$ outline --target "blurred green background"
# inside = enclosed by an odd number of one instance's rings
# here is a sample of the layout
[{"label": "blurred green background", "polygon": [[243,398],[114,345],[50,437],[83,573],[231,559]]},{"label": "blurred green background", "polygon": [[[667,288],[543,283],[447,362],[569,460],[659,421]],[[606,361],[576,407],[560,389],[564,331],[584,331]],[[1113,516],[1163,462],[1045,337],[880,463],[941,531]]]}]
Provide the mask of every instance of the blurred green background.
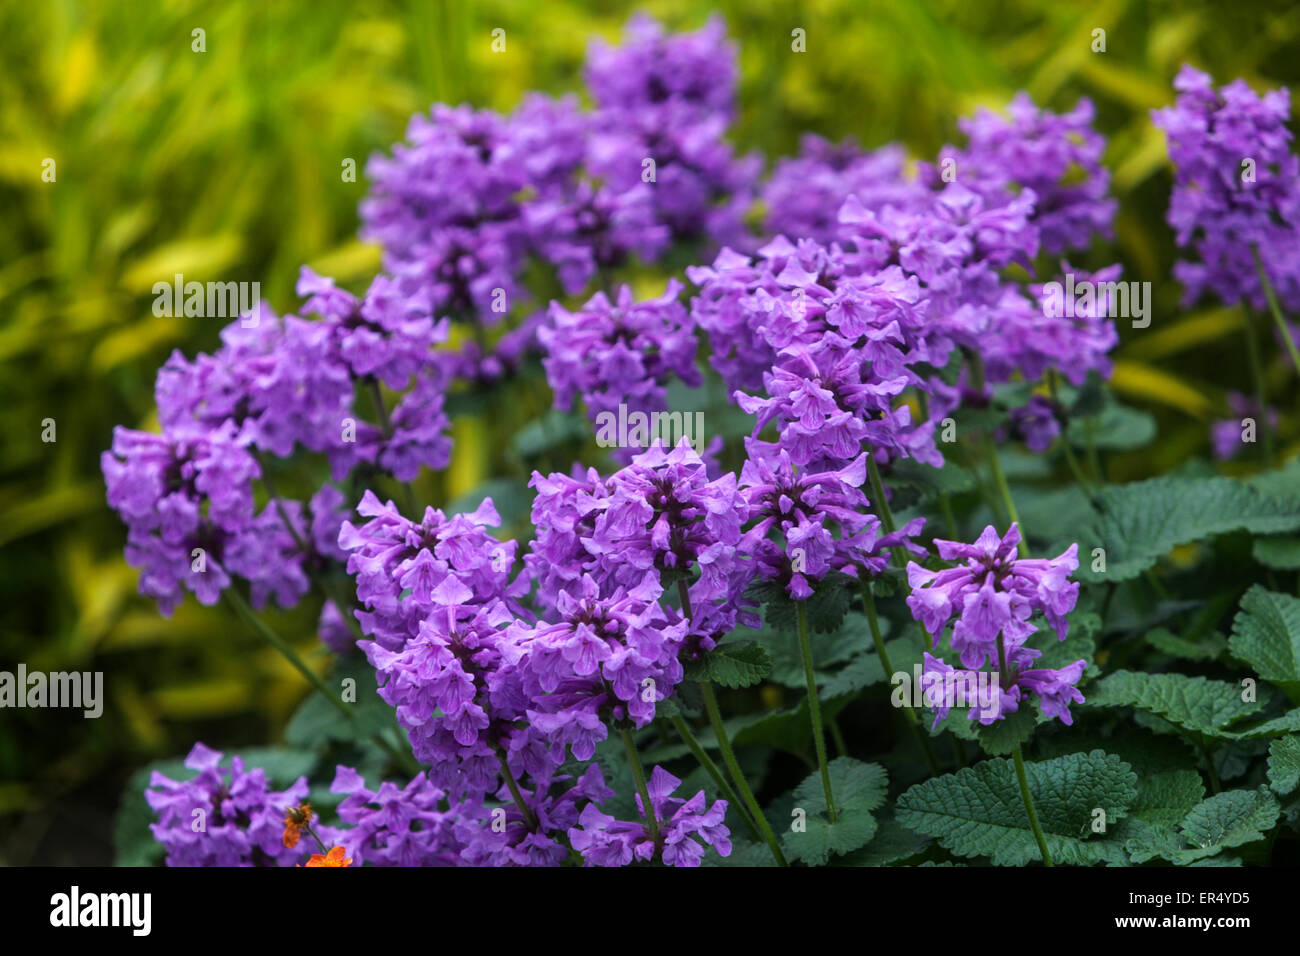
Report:
[{"label": "blurred green background", "polygon": [[[57,711],[0,710],[0,864],[109,862],[113,809],[131,771],[159,756],[184,753],[196,738],[226,749],[275,741],[307,685],[225,611],[185,603],[169,622],[136,594],[136,573],[122,560],[123,527],[105,505],[98,460],[115,424],[151,429],[153,373],[174,347],[190,354],[216,346],[220,320],[154,317],[150,289],[160,279],[258,281],[271,306],[287,310],[300,263],[355,285],[378,268],[378,251],[356,242],[356,206],[367,184],[342,182],[340,167],[400,140],[410,115],[441,99],[509,110],[529,88],[558,93],[580,89],[580,64],[590,35],[617,37],[628,14],[642,8],[676,29],[696,28],[716,10],[741,46],[742,111],[733,136],[739,148],[789,154],[805,130],[874,146],[898,139],[923,158],[957,137],[956,119],[981,104],[1001,107],[1018,88],[1060,110],[1084,94],[1095,99],[1121,206],[1117,241],[1077,265],[1123,261],[1127,278],[1152,281],[1157,301],[1151,329],[1124,332],[1114,384],[1126,400],[1156,412],[1161,438],[1150,450],[1110,461],[1113,481],[1166,470],[1205,451],[1208,420],[1224,413],[1224,387],[1248,388],[1238,311],[1213,308],[1181,309],[1168,272],[1175,253],[1164,219],[1170,181],[1162,140],[1147,112],[1172,100],[1170,79],[1185,60],[1210,70],[1221,83],[1239,75],[1257,85],[1293,85],[1300,74],[1300,7],[1291,2],[970,2],[966,0],[728,0],[718,3],[483,0],[251,2],[2,0],[0,15],[0,669],[103,670],[108,702],[99,721]],[[461,422],[449,494],[477,484],[481,448],[495,440],[485,422]],[[315,603],[271,619],[305,651],[314,648]],[[807,30],[807,54],[790,52],[793,28]],[[491,53],[491,30],[507,30],[506,53]],[[1106,53],[1092,53],[1092,30],[1106,30]],[[40,441],[46,418],[57,422],[57,442]],[[206,52],[191,51],[194,29],[205,30]],[[45,159],[55,160],[56,182],[41,181]]]}]

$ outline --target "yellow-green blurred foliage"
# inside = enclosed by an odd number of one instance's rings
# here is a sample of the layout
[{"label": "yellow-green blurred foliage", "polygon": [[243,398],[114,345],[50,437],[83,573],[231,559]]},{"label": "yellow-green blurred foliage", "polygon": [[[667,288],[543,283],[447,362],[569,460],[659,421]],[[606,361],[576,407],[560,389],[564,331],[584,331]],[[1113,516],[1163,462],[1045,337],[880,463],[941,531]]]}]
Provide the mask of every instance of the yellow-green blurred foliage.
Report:
[{"label": "yellow-green blurred foliage", "polygon": [[[899,139],[920,157],[957,137],[956,119],[980,104],[1001,106],[1021,87],[1057,109],[1085,94],[1095,98],[1121,205],[1117,243],[1085,265],[1123,259],[1128,277],[1155,283],[1157,319],[1146,333],[1126,332],[1114,383],[1130,399],[1161,412],[1161,440],[1152,451],[1111,461],[1113,479],[1163,470],[1204,449],[1206,420],[1220,412],[1224,384],[1245,385],[1237,311],[1207,308],[1184,313],[1168,274],[1174,248],[1163,219],[1169,184],[1163,142],[1147,113],[1172,99],[1168,81],[1186,59],[1228,78],[1275,85],[1296,79],[1300,8],[1293,3],[1012,0],[727,0],[716,5],[680,0],[636,4],[597,0],[415,0],[199,2],[195,0],[4,0],[0,5],[0,403],[0,666],[105,671],[108,702],[101,720],[0,711],[0,829],[15,833],[0,861],[61,858],[103,844],[103,822],[129,769],[156,755],[184,751],[198,737],[216,745],[272,739],[306,686],[294,672],[224,612],[187,603],[168,621],[135,594],[137,576],[122,560],[123,527],[106,508],[97,460],[115,424],[151,428],[153,372],[173,348],[189,353],[215,346],[219,320],[154,317],[149,290],[160,279],[259,281],[272,306],[287,309],[300,263],[354,285],[378,267],[378,253],[354,239],[365,179],[344,183],[340,167],[400,140],[409,115],[440,99],[508,109],[530,88],[559,93],[580,88],[580,59],[593,32],[614,39],[631,11],[642,8],[677,28],[694,28],[716,10],[742,47],[742,111],[734,134],[739,147],[788,154],[804,130],[876,145]],[[477,481],[475,448],[495,441],[485,425],[459,428],[454,490]],[[271,619],[316,661],[313,605]],[[491,53],[491,29],[507,30],[507,52]],[[807,30],[807,54],[791,52],[791,30]],[[1091,52],[1092,30],[1106,30],[1106,53]],[[55,419],[57,442],[40,441],[44,419]],[[55,181],[42,181],[46,160],[54,160]],[[196,29],[204,30],[205,52],[193,50]]]}]

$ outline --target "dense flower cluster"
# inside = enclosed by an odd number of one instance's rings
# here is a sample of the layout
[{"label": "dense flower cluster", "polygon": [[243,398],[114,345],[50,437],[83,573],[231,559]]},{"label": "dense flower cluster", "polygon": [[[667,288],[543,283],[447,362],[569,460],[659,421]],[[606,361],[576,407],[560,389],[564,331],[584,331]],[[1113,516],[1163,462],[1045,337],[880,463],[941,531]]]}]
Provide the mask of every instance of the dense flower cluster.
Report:
[{"label": "dense flower cluster", "polygon": [[950,638],[951,649],[960,657],[964,672],[926,653],[923,686],[936,708],[937,720],[946,715],[952,700],[939,694],[938,687],[952,687],[954,677],[977,679],[972,672],[988,666],[997,675],[1000,698],[990,709],[972,710],[971,718],[986,724],[1015,712],[1025,692],[1036,695],[1045,714],[1072,723],[1067,704],[1084,700],[1074,687],[1087,664],[1082,659],[1058,671],[1027,667],[1043,653],[1024,644],[1038,628],[1030,619],[1040,612],[1063,641],[1069,629],[1066,615],[1075,607],[1080,585],[1068,579],[1078,567],[1076,544],[1054,559],[1016,558],[1021,533],[1015,523],[1002,537],[989,525],[973,545],[938,539],[934,540],[940,559],[963,564],[936,572],[910,562],[907,569],[911,593],[906,601],[914,617],[928,630],[936,648],[949,621],[956,615]]},{"label": "dense flower cluster", "polygon": [[1152,112],[1153,122],[1166,132],[1170,157],[1175,167],[1175,183],[1167,217],[1180,247],[1193,249],[1199,261],[1179,261],[1173,273],[1183,283],[1188,304],[1209,293],[1228,304],[1244,302],[1262,310],[1267,301],[1252,255],[1257,251],[1269,280],[1286,309],[1300,308],[1300,262],[1292,252],[1300,240],[1300,160],[1291,149],[1289,90],[1284,87],[1258,95],[1241,79],[1216,90],[1209,76],[1185,64],[1173,83],[1179,95],[1174,106]]},{"label": "dense flower cluster", "polygon": [[[546,324],[537,333],[545,352],[543,364],[558,407],[569,408],[580,395],[594,423],[604,414],[617,418],[619,411],[653,413],[666,409],[666,385],[673,376],[691,387],[703,382],[695,362],[697,343],[689,314],[679,301],[681,284],[671,279],[662,297],[635,303],[629,286],[620,287],[613,302],[601,291],[574,313],[553,302]],[[643,447],[651,443],[647,434]]]},{"label": "dense flower cluster", "polygon": [[[702,790],[689,800],[671,796],[682,782],[657,765],[652,772],[647,786],[651,807],[659,831],[657,841],[651,834],[646,821],[623,822],[603,813],[593,804],[587,804],[576,826],[568,831],[572,845],[582,853],[589,866],[623,866],[636,861],[651,861],[659,850],[665,865],[691,867],[700,865],[706,845],[714,848],[724,857],[731,853],[730,832],[723,822],[726,805],[724,801],[716,801],[710,808]],[[647,814],[640,796],[636,794],[637,808],[644,819]]]},{"label": "dense flower cluster", "polygon": [[284,792],[270,791],[264,770],[256,768],[247,771],[240,756],[232,756],[228,769],[220,767],[222,754],[196,742],[184,765],[197,773],[191,780],[178,782],[154,771],[145,798],[160,819],[150,827],[156,839],[166,848],[168,866],[295,866],[306,860],[307,846],[286,847],[282,838],[286,810],[301,803],[308,793],[307,778],[300,778]]},{"label": "dense flower cluster", "polygon": [[[1044,259],[1084,250],[1111,233],[1115,210],[1090,102],[1057,115],[1018,95],[1004,115],[983,111],[959,124],[967,141],[910,170],[901,146],[866,149],[810,137],[761,184],[759,157],[738,158],[723,137],[735,111],[737,62],[720,20],[680,36],[638,16],[620,46],[593,43],[585,67],[594,109],[571,97],[528,96],[510,115],[441,104],[411,121],[406,141],[369,164],[373,188],[361,209],[364,236],[382,245],[384,271],[358,296],[304,267],[298,280],[302,318],[261,308],[225,329],[214,354],[169,358],[156,383],[160,435],[118,428],[102,461],[109,501],[128,525],[127,558],[142,570],[139,588],[169,614],[188,589],[207,605],[243,578],[254,604],[291,605],[321,585],[320,638],[369,667],[411,750],[391,757],[420,764],[371,789],[357,769],[336,767],[337,826],[313,831],[333,848],[308,865],[699,865],[708,850],[731,853],[728,811],[757,830],[762,821],[724,801],[672,796],[682,782],[657,764],[635,809],[618,810],[601,765],[620,742],[636,767],[636,744],[697,713],[681,687],[724,657],[717,647],[742,628],[759,628],[758,600],[831,610],[847,588],[871,610],[892,559],[927,556],[926,522],[910,510],[927,466],[944,467],[936,428],[958,409],[990,409],[987,437],[1046,452],[1070,423],[1056,376],[1075,386],[1111,372],[1118,265],[1088,273]],[[497,392],[513,402],[540,361],[558,409],[584,404],[588,417],[667,411],[670,384],[706,385],[700,346],[742,421],[743,449],[697,434],[674,445],[630,439],[609,454],[613,467],[532,473],[531,540],[497,537],[503,522],[490,496],[468,514],[425,506],[406,483],[450,463],[448,402]],[[996,682],[996,705],[971,717],[990,724],[1034,697],[1043,713],[1069,723],[1087,661],[1043,669],[1028,642],[1043,618],[1063,641],[1079,594],[1077,544],[1052,560],[1017,557],[1021,531],[1014,522],[1004,536],[988,526],[974,543],[934,540],[942,571],[908,562],[906,605],[939,647],[945,634],[960,667],[925,652],[922,687],[941,720],[954,682]],[[1184,71],[1179,106],[1160,115],[1180,170],[1172,221],[1205,262],[1182,277],[1231,301],[1259,293],[1223,243],[1285,239],[1294,223],[1285,95],[1255,98],[1237,84],[1215,93],[1204,77]],[[183,784],[155,775],[148,798],[171,865],[302,864],[310,848],[280,840],[285,811],[306,797],[306,781],[272,794],[262,773],[196,745],[188,764],[199,776]],[[675,277],[659,297],[638,299],[623,265],[683,248],[696,254],[689,306]],[[1261,178],[1248,189],[1223,173],[1225,157],[1255,136]],[[319,466],[300,501],[273,489],[287,458]],[[771,662],[764,649],[740,647],[730,662],[739,688]],[[537,265],[566,301],[531,300]],[[1300,297],[1300,280],[1265,256],[1279,286]],[[761,237],[746,226],[756,197],[767,205]],[[188,827],[195,808],[209,815],[206,831]],[[1002,416],[1006,393],[1029,397]],[[568,467],[555,451],[539,469]]]}]

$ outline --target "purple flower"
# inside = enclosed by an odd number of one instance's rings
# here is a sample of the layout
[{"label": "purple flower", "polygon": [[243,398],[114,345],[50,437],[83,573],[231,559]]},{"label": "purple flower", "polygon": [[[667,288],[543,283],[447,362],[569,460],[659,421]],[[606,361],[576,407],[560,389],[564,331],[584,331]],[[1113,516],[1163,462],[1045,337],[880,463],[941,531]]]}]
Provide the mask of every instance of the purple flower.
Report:
[{"label": "purple flower", "polygon": [[1024,406],[1011,410],[1010,417],[1013,429],[1031,451],[1040,452],[1046,451],[1061,433],[1061,425],[1057,415],[1057,406],[1051,399],[1035,393]]},{"label": "purple flower", "polygon": [[809,239],[829,245],[839,234],[838,211],[851,195],[870,209],[913,201],[915,189],[905,178],[906,151],[900,146],[892,144],[871,152],[862,151],[853,141],[833,144],[816,135],[808,134],[801,138],[799,156],[778,160],[770,178],[763,188],[763,198],[768,208],[767,230],[770,234]]},{"label": "purple flower", "polygon": [[621,287],[612,303],[603,292],[595,295],[576,313],[552,302],[547,323],[538,330],[538,338],[545,350],[544,367],[555,396],[556,408],[570,408],[576,396],[581,396],[594,423],[604,412],[617,417],[620,406],[646,413],[665,409],[667,396],[665,387],[673,375],[692,387],[703,383],[694,361],[697,345],[690,315],[678,301],[681,285],[670,279],[663,297],[636,303],[628,286]]},{"label": "purple flower", "polygon": [[260,608],[272,594],[282,606],[292,606],[310,586],[302,564],[305,558],[280,516],[281,507],[292,517],[300,512],[299,502],[270,502],[259,516],[253,509],[252,481],[262,473],[258,464],[235,435],[230,422],[206,434],[197,429],[162,435],[115,428],[112,450],[100,456],[109,502],[128,525],[126,556],[128,563],[141,569],[140,592],[156,600],[162,613],[169,616],[188,589],[204,605],[214,605],[235,575],[249,580],[253,601]]},{"label": "purple flower", "polygon": [[541,774],[534,778],[535,786],[530,790],[521,786],[520,792],[532,817],[531,822],[523,817],[506,785],[496,794],[501,806],[483,810],[478,821],[464,814],[455,830],[465,845],[460,855],[465,864],[475,866],[558,866],[568,858],[569,850],[564,841],[566,832],[578,822],[583,807],[593,807],[615,794],[605,784],[599,765],[593,763],[576,782],[566,775]]},{"label": "purple flower", "polygon": [[856,577],[860,565],[866,573],[879,573],[887,559],[881,549],[905,543],[905,538],[920,531],[921,518],[896,535],[879,537],[879,520],[865,510],[868,502],[860,487],[866,480],[865,453],[840,470],[817,472],[798,470],[784,448],[769,458],[756,453],[760,446],[750,441],[750,457],[743,467],[740,483],[750,514],[755,520],[741,541],[740,550],[752,559],[760,578],[778,581],[793,600],[806,600],[814,593],[815,585],[834,570]]},{"label": "purple flower", "polygon": [[339,819],[351,827],[340,832],[339,841],[357,865],[408,866],[450,866],[459,864],[462,847],[455,834],[456,825],[462,814],[475,813],[476,805],[462,803],[443,810],[445,793],[431,784],[424,773],[419,773],[403,789],[390,782],[382,782],[377,792],[367,789],[364,780],[355,769],[339,765],[330,792],[346,795],[337,810]]},{"label": "purple flower", "polygon": [[1118,202],[1108,196],[1110,172],[1100,163],[1106,142],[1092,127],[1096,112],[1090,100],[1082,98],[1068,114],[1056,114],[1037,107],[1027,93],[1021,92],[1009,104],[1006,118],[990,110],[980,110],[973,117],[959,120],[959,126],[969,139],[965,150],[947,149],[941,159],[940,174],[944,158],[954,160],[957,180],[976,190],[991,205],[1004,205],[1019,193],[1033,193],[1034,210],[1030,221],[1039,229],[1042,248],[1051,253],[1090,247],[1095,236],[1110,236]]},{"label": "purple flower", "polygon": [[285,811],[305,800],[309,788],[304,776],[282,793],[269,790],[265,772],[258,767],[247,771],[240,756],[233,757],[227,770],[220,767],[222,754],[196,742],[184,765],[198,774],[190,780],[179,782],[153,771],[144,797],[160,819],[150,827],[156,840],[167,850],[167,866],[293,866],[305,860],[309,849],[304,842],[292,850],[282,844]]},{"label": "purple flower", "polygon": [[950,642],[967,668],[980,668],[986,660],[997,666],[999,638],[1009,647],[1019,648],[1037,628],[1029,621],[1034,612],[1041,612],[1063,641],[1069,628],[1066,617],[1077,601],[1079,584],[1068,580],[1078,566],[1076,544],[1053,560],[1016,558],[1021,533],[1015,523],[1001,538],[989,525],[973,545],[935,539],[938,554],[943,561],[965,561],[956,567],[935,572],[910,562],[906,571],[912,592],[906,601],[914,616],[931,634],[936,647],[948,620],[957,615]]},{"label": "purple flower", "polygon": [[1167,218],[1180,247],[1193,249],[1199,261],[1179,261],[1173,271],[1185,288],[1184,302],[1190,304],[1209,292],[1228,305],[1245,302],[1261,310],[1267,303],[1251,252],[1255,248],[1284,309],[1300,308],[1300,261],[1293,252],[1300,239],[1300,161],[1291,148],[1289,91],[1284,87],[1257,96],[1242,79],[1215,90],[1210,77],[1186,64],[1173,81],[1179,94],[1174,106],[1152,112],[1153,123],[1165,131],[1176,178]]},{"label": "purple flower", "polygon": [[[668,866],[694,867],[700,864],[707,846],[714,847],[723,858],[731,853],[730,833],[724,822],[727,802],[719,800],[709,807],[703,790],[689,800],[670,796],[682,782],[658,765],[651,773],[647,788],[659,831],[657,843],[651,836],[646,821],[622,822],[602,812],[592,803],[583,810],[577,826],[567,831],[573,848],[581,853],[587,865],[613,867],[658,859]],[[646,812],[641,797],[636,794],[637,808],[644,818]]]},{"label": "purple flower", "polygon": [[[1225,396],[1233,417],[1212,422],[1210,430],[1211,443],[1214,455],[1219,460],[1230,460],[1238,456],[1245,447],[1245,438],[1248,418],[1252,423],[1252,434],[1261,427],[1258,401],[1239,392],[1230,392]],[[1277,408],[1269,407],[1267,411],[1267,422],[1263,427],[1276,429],[1279,421]]]},{"label": "purple flower", "polygon": [[625,40],[622,46],[614,47],[597,38],[589,45],[584,76],[599,107],[636,109],[671,102],[683,103],[702,110],[728,114],[734,109],[736,84],[738,76],[736,47],[727,40],[725,21],[715,16],[699,31],[669,35],[658,22],[644,14],[635,14],[625,25]]},{"label": "purple flower", "polygon": [[567,743],[578,760],[591,760],[595,744],[607,737],[604,720],[631,720],[638,728],[653,719],[657,702],[667,697],[684,676],[678,657],[689,623],[659,603],[662,591],[652,571],[633,589],[616,588],[605,598],[591,576],[583,576],[579,596],[562,591],[557,600],[559,623],[515,624],[508,629],[510,642],[505,651],[506,661],[521,668],[525,693],[529,696],[532,731],[550,745],[558,762]]},{"label": "purple flower", "polygon": [[357,598],[366,610],[356,612],[364,630],[389,651],[398,651],[421,633],[421,627],[434,605],[434,590],[450,577],[469,590],[472,597],[462,602],[485,608],[495,600],[503,600],[511,611],[521,610],[514,602],[528,587],[526,578],[510,579],[517,544],[513,541],[500,542],[484,529],[500,525],[500,518],[490,498],[485,499],[475,512],[448,517],[439,510],[427,507],[419,524],[404,518],[391,501],[382,504],[372,491],[366,491],[356,511],[370,520],[358,527],[344,520],[338,536],[339,547],[348,553],[347,572],[355,577]]}]

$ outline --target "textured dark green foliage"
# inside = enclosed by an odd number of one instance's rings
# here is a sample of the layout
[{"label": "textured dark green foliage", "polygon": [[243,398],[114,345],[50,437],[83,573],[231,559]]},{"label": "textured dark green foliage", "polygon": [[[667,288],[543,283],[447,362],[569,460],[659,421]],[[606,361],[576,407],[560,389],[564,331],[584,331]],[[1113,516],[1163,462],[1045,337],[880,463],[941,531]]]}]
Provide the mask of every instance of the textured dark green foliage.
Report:
[{"label": "textured dark green foliage", "polygon": [[877,832],[877,823],[872,813],[883,804],[887,788],[888,776],[881,766],[841,757],[831,761],[828,767],[837,815],[834,822],[830,821],[820,772],[811,773],[794,791],[794,807],[802,812],[803,830],[795,831],[793,821],[782,837],[783,848],[789,857],[813,865],[823,865],[832,854],[844,854],[865,846]]},{"label": "textured dark green foliage", "polygon": [[1088,561],[1082,561],[1078,576],[1086,580],[1122,581],[1143,572],[1175,547],[1233,531],[1244,530],[1259,533],[1290,531],[1300,526],[1300,505],[1297,501],[1261,491],[1242,482],[1222,477],[1191,478],[1163,477],[1106,489],[1098,496],[1099,515],[1079,536],[1080,552],[1086,555],[1095,547],[1105,548],[1107,565],[1104,574],[1093,573]]},{"label": "textured dark green foliage", "polygon": [[[917,832],[934,837],[948,851],[959,857],[986,857],[997,865],[1023,865],[1040,857],[1021,798],[1012,760],[991,758],[972,767],[917,784],[898,797],[898,821]],[[1109,828],[1125,815],[1137,797],[1137,776],[1130,766],[1116,757],[1098,750],[1027,764],[1026,774],[1039,819],[1055,861],[1083,865],[1104,862],[1124,862],[1119,843],[1092,829],[1100,810]]]}]

